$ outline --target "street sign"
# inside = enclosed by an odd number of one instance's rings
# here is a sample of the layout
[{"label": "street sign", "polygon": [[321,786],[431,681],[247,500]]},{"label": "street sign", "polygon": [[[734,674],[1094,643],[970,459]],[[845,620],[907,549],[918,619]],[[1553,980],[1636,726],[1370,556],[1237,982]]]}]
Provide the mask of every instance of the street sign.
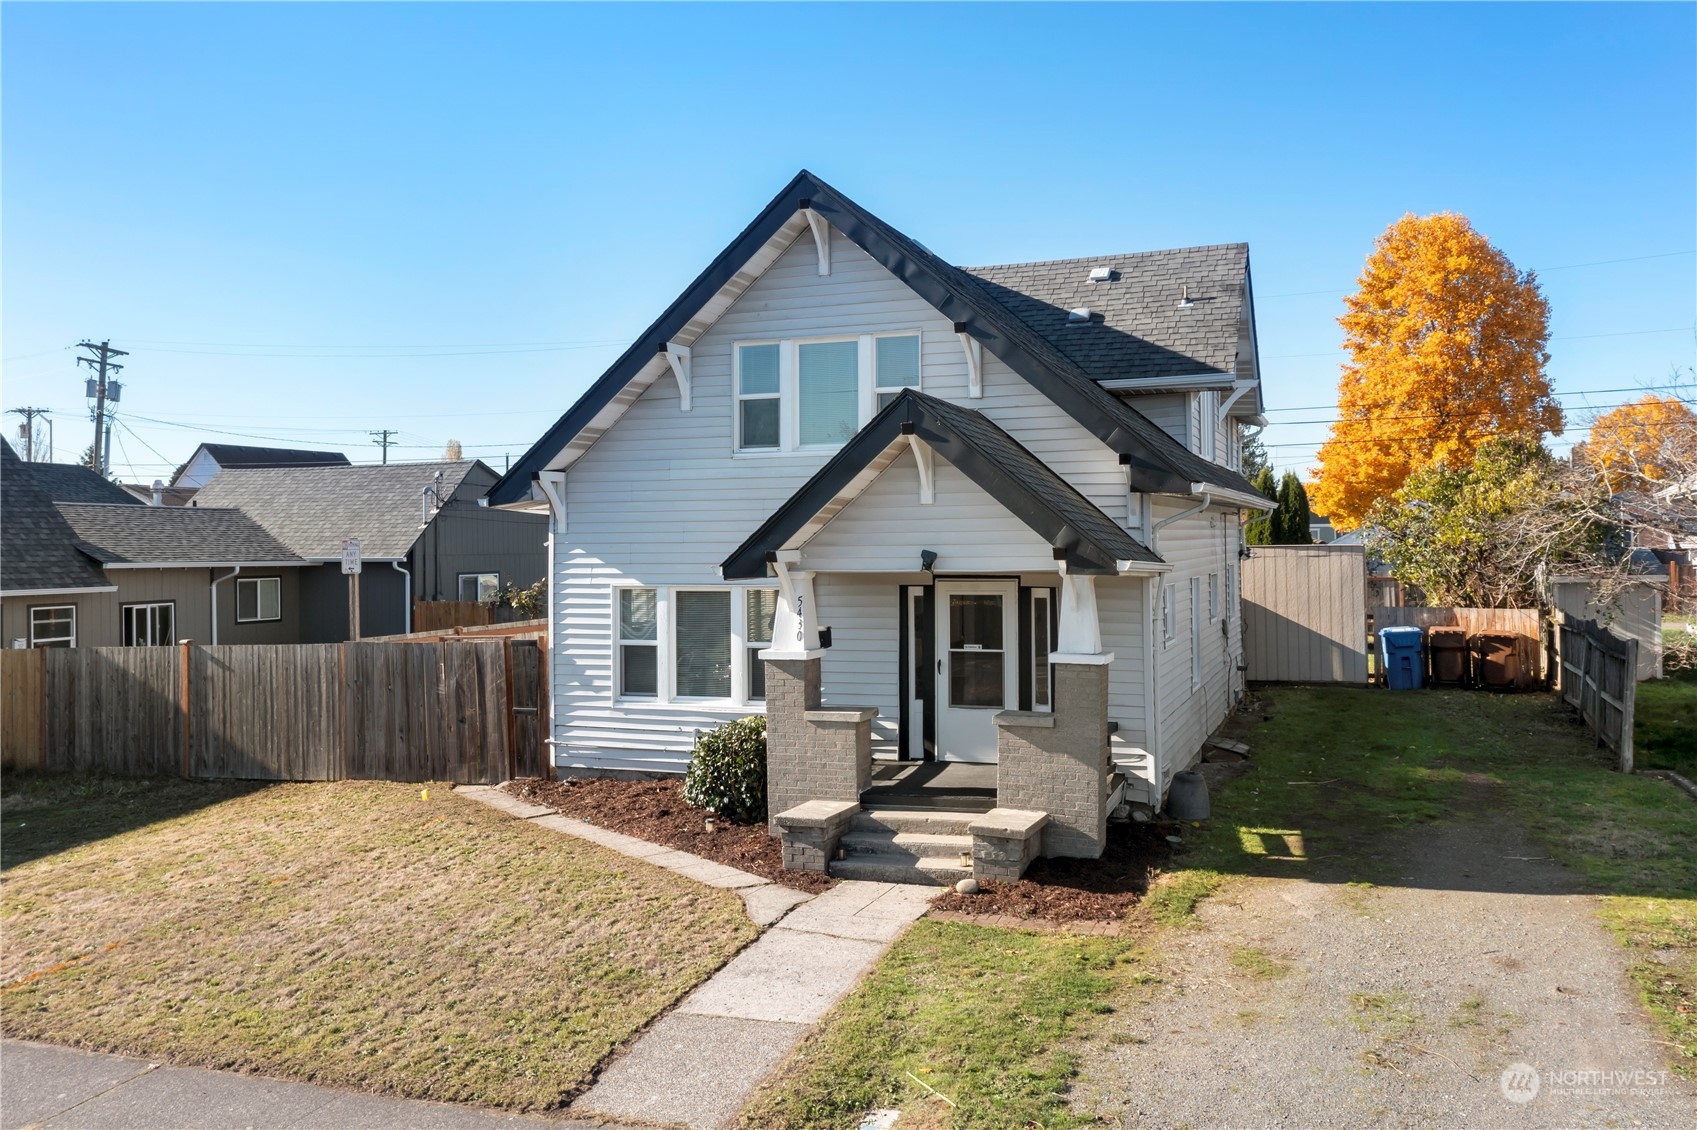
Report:
[{"label": "street sign", "polygon": [[342,553],[342,573],[346,575],[355,575],[362,573],[361,548],[359,538],[346,538],[341,541]]}]

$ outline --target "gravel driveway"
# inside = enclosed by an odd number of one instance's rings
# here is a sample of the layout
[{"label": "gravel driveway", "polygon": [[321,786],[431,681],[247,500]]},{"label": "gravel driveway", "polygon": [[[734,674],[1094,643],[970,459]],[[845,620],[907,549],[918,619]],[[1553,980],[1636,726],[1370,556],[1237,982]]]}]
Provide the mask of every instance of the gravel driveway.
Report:
[{"label": "gravel driveway", "polygon": [[[1626,980],[1624,953],[1595,919],[1595,900],[1580,893],[1570,873],[1541,854],[1504,812],[1482,803],[1472,812],[1387,844],[1398,881],[1374,887],[1333,881],[1244,878],[1199,908],[1199,929],[1169,931],[1159,950],[1164,967],[1141,1001],[1122,1002],[1104,1032],[1086,1046],[1074,1106],[1109,1115],[1129,1127],[1467,1127],[1697,1127],[1697,1087],[1668,1073],[1668,1054]],[[1539,1090],[1505,1098],[1504,1071],[1517,1063],[1537,1069]]]}]

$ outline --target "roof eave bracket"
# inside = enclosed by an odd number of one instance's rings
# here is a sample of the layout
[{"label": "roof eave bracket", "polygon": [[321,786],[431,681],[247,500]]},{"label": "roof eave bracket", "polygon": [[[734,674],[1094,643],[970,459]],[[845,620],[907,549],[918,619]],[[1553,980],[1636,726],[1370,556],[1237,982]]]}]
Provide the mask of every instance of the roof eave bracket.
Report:
[{"label": "roof eave bracket", "polygon": [[831,268],[831,245],[829,224],[819,213],[808,206],[810,202],[803,201],[803,209],[816,246],[818,261],[817,274],[822,277],[830,276]]},{"label": "roof eave bracket", "polygon": [[667,342],[661,351],[678,384],[681,411],[688,412],[692,407],[691,368],[691,351],[689,347],[673,342]]},{"label": "roof eave bracket", "polygon": [[905,437],[913,453],[918,471],[919,485],[919,505],[931,505],[935,503],[935,489],[934,458],[932,449],[914,433],[906,432]]},{"label": "roof eave bracket", "polygon": [[968,390],[969,397],[975,399],[982,398],[983,394],[982,370],[983,366],[983,350],[982,343],[968,333],[965,323],[956,322],[954,326],[956,334],[962,345],[967,364],[969,385]]}]

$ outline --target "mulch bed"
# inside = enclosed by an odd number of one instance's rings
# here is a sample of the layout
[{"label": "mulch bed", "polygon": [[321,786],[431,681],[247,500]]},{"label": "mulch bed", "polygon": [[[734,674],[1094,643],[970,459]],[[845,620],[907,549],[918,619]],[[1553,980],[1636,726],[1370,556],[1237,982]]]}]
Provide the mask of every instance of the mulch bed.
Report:
[{"label": "mulch bed", "polygon": [[931,904],[934,911],[996,919],[999,926],[1008,918],[1059,924],[1121,920],[1143,898],[1153,874],[1164,866],[1172,851],[1164,835],[1173,829],[1167,825],[1110,822],[1105,852],[1100,859],[1039,859],[1032,863],[1024,877],[1014,883],[984,881],[979,894],[965,895],[949,890]]},{"label": "mulch bed", "polygon": [[701,856],[799,890],[817,894],[838,882],[825,874],[784,870],[779,840],[769,835],[765,825],[734,825],[720,818],[714,833],[705,832],[703,810],[691,807],[684,801],[682,779],[635,780],[606,778],[578,778],[559,780],[520,777],[504,787],[511,794],[611,830]]}]

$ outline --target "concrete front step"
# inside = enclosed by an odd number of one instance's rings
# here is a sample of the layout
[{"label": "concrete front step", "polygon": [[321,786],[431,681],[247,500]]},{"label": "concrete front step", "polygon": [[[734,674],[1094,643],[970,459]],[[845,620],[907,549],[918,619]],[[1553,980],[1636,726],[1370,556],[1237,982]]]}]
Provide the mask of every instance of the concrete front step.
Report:
[{"label": "concrete front step", "polygon": [[900,855],[852,855],[845,859],[832,861],[829,865],[829,873],[836,878],[916,885],[949,886],[961,879],[971,877],[972,869],[959,867],[958,854],[940,858],[917,858],[905,863]]},{"label": "concrete front step", "polygon": [[851,831],[841,838],[838,845],[850,856],[886,856],[904,859],[957,857],[964,853],[970,856],[973,844],[972,836],[929,833],[874,831]]},{"label": "concrete front step", "polygon": [[970,840],[969,825],[979,814],[929,810],[884,808],[868,808],[854,815],[849,826],[850,832],[914,834],[931,834],[966,837]]}]

